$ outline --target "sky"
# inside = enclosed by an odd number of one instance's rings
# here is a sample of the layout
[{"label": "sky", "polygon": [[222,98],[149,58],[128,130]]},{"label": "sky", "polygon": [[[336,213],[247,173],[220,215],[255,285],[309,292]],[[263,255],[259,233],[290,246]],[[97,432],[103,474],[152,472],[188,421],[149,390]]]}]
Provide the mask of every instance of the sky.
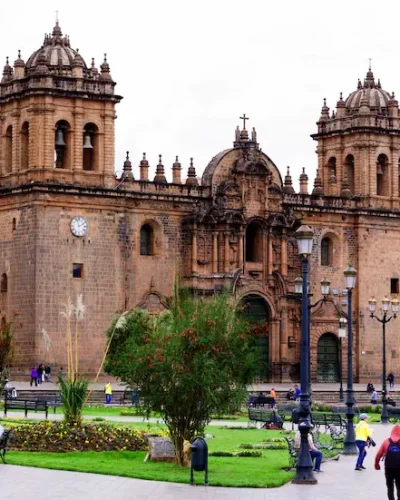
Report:
[{"label": "sky", "polygon": [[88,65],[94,56],[99,67],[106,51],[113,79],[117,82],[116,92],[125,98],[117,107],[115,169],[121,172],[126,150],[130,151],[135,177],[139,177],[138,165],[143,151],[147,153],[152,178],[161,153],[168,180],[172,180],[171,167],[177,154],[186,173],[190,157],[194,158],[197,175],[201,174],[214,155],[232,145],[235,129],[243,112],[250,118],[246,126],[256,128],[260,145],[284,175],[287,165],[291,166],[295,188],[303,166],[313,183],[317,163],[316,144],[309,136],[315,132],[324,96],[331,109],[335,107],[341,90],[345,97],[356,88],[358,78],[364,79],[370,57],[375,78],[380,78],[383,88],[400,96],[400,48],[398,30],[400,2],[393,0],[370,1],[260,0],[123,0],[87,2],[74,0],[20,0],[16,2],[0,2],[0,65],[8,55],[13,62],[20,48],[24,61],[42,44],[44,33],[53,31],[57,8],[63,34],[69,34],[72,48],[78,48]]}]

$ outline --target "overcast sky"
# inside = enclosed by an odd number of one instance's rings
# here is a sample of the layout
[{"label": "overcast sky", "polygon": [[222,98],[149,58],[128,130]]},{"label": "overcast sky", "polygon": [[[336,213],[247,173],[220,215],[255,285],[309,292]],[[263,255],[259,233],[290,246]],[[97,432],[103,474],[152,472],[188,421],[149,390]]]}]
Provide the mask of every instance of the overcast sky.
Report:
[{"label": "overcast sky", "polygon": [[132,0],[96,1],[20,0],[13,2],[0,1],[0,64],[8,55],[13,62],[20,48],[24,60],[42,44],[44,33],[53,30],[57,8],[63,33],[69,35],[72,47],[78,49],[88,64],[94,56],[99,67],[103,53],[107,52],[113,78],[117,83],[116,92],[125,97],[117,107],[116,136],[116,171],[121,170],[126,150],[130,150],[135,177],[139,177],[138,165],[143,151],[147,152],[152,177],[161,152],[169,180],[174,157],[178,154],[186,172],[192,155],[199,176],[214,155],[231,146],[239,116],[245,113],[250,117],[248,128],[255,126],[261,147],[284,174],[286,165],[290,165],[296,182],[303,166],[313,180],[317,163],[315,143],[309,136],[314,133],[324,96],[332,110],[342,90],[345,97],[356,88],[358,78],[363,79],[368,67],[368,58],[372,58],[372,69],[385,90],[400,93],[400,60],[399,25],[400,3],[394,0],[371,1],[261,0]]}]

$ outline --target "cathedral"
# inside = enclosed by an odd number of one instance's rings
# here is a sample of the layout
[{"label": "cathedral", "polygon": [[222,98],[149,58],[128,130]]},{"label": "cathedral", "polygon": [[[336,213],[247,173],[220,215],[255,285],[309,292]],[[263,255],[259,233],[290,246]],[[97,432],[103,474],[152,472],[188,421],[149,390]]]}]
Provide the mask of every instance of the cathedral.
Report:
[{"label": "cathedral", "polygon": [[[310,299],[313,304],[321,298],[320,280],[331,282],[328,299],[311,309],[311,372],[313,381],[328,382],[338,379],[340,346],[338,335],[339,317],[346,317],[347,301],[343,272],[349,263],[357,269],[357,283],[353,295],[354,374],[357,380],[377,379],[382,369],[382,326],[368,315],[368,299],[395,298],[399,292],[400,264],[400,188],[399,184],[400,140],[399,104],[394,94],[385,91],[370,69],[346,99],[341,95],[332,112],[325,101],[312,139],[316,141],[318,162],[314,186],[309,186],[307,172],[300,175],[300,193],[294,191],[289,167],[284,178],[272,159],[261,150],[255,128],[247,126],[245,114],[234,132],[233,145],[214,155],[199,179],[192,161],[186,174],[177,157],[172,166],[172,182],[167,181],[161,155],[153,178],[145,153],[138,166],[132,166],[128,153],[119,179],[115,174],[114,158],[116,106],[120,101],[106,55],[99,69],[75,50],[57,22],[51,34],[46,34],[40,48],[24,61],[20,53],[12,66],[7,58],[0,85],[0,307],[2,322],[12,321],[17,354],[14,375],[24,375],[38,362],[51,362],[55,368],[66,364],[66,318],[60,313],[69,301],[75,302],[80,295],[87,310],[79,326],[83,373],[92,374],[98,369],[105,345],[105,331],[115,315],[138,306],[154,313],[167,309],[177,268],[186,287],[204,298],[227,288],[251,320],[268,324],[269,335],[261,343],[264,365],[260,379],[278,382],[296,381],[299,377],[301,304],[293,286],[302,272],[294,233],[302,223],[311,226],[314,232],[313,252],[310,258]],[[388,369],[400,374],[400,354],[396,318],[387,326]],[[347,341],[343,339],[343,352],[347,353]]]}]

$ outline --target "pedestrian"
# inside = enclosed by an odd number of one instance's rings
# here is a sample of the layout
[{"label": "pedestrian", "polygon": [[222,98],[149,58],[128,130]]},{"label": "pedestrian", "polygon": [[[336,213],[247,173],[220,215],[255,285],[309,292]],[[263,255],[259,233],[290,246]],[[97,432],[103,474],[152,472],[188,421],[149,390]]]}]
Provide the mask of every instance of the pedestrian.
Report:
[{"label": "pedestrian", "polygon": [[372,404],[376,405],[377,403],[377,392],[375,389],[372,393],[371,398],[371,404]]},{"label": "pedestrian", "polygon": [[48,363],[45,367],[44,371],[45,375],[45,381],[50,382],[51,382],[51,368],[49,364]]},{"label": "pedestrian", "polygon": [[290,401],[293,401],[294,399],[294,390],[291,388],[290,388],[286,395],[286,399]]},{"label": "pedestrian", "polygon": [[132,390],[132,405],[138,405],[139,399],[138,391],[137,387],[134,387]]},{"label": "pedestrian", "polygon": [[[308,434],[308,441],[309,449],[312,461],[315,462],[313,471],[318,472],[324,472],[320,469],[323,456],[322,452],[316,447],[313,441],[313,437],[311,431]],[[300,431],[297,431],[295,435],[295,448],[298,453],[300,450],[301,440],[301,436]]]},{"label": "pedestrian", "polygon": [[371,381],[367,384],[367,392],[371,393],[375,390],[373,385]]},{"label": "pedestrian", "polygon": [[105,386],[104,390],[105,392],[106,400],[106,404],[110,404],[112,399],[112,389],[111,384],[109,381]]},{"label": "pedestrian", "polygon": [[31,377],[30,384],[31,388],[34,381],[36,388],[38,384],[38,372],[36,368],[37,367],[33,367],[31,371],[30,377]]},{"label": "pedestrian", "polygon": [[360,471],[367,469],[363,464],[367,453],[366,448],[368,440],[372,435],[372,431],[368,424],[368,415],[364,413],[360,413],[360,420],[356,427],[355,432],[356,443],[359,453],[356,464],[355,470]]},{"label": "pedestrian", "polygon": [[387,378],[387,380],[389,383],[389,387],[391,390],[394,386],[394,377],[395,379],[393,372],[390,372]]},{"label": "pedestrian", "polygon": [[384,440],[377,452],[375,459],[375,469],[380,471],[380,461],[384,460],[385,473],[388,497],[389,500],[395,500],[394,491],[394,484],[396,484],[397,496],[398,500],[400,497],[400,425],[396,424],[391,431],[390,438]]},{"label": "pedestrian", "polygon": [[37,378],[38,384],[42,384],[43,380],[44,373],[44,369],[43,364],[39,364],[37,371]]},{"label": "pedestrian", "polygon": [[64,376],[64,374],[63,367],[60,367],[58,371],[58,376],[59,380],[61,377],[61,380]]},{"label": "pedestrian", "polygon": [[295,389],[294,394],[295,401],[299,401],[300,397],[301,390],[300,389],[298,385],[295,385]]},{"label": "pedestrian", "polygon": [[270,404],[270,408],[274,408],[276,403],[277,397],[276,393],[273,387],[270,392],[271,403]]}]

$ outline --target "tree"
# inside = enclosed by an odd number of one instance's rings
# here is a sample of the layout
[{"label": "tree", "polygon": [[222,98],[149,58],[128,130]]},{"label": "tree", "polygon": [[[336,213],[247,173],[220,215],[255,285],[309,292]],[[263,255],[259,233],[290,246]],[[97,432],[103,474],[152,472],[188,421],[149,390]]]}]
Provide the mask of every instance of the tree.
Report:
[{"label": "tree", "polygon": [[155,317],[140,309],[133,310],[126,318],[124,325],[117,329],[114,323],[107,332],[109,343],[105,366],[106,372],[119,378],[131,387],[138,387],[146,410],[160,412],[169,430],[171,438],[175,446],[176,460],[179,465],[183,464],[183,440],[192,440],[197,433],[201,433],[214,412],[223,412],[231,402],[245,399],[247,385],[253,381],[260,368],[259,336],[266,333],[250,328],[228,294],[224,293],[206,300],[191,297],[187,291],[176,290],[171,309]]},{"label": "tree", "polygon": [[12,322],[6,322],[1,325],[0,331],[0,394],[2,394],[4,389],[5,384],[5,380],[9,377],[9,372],[14,353],[14,349],[12,335],[11,330]]}]

